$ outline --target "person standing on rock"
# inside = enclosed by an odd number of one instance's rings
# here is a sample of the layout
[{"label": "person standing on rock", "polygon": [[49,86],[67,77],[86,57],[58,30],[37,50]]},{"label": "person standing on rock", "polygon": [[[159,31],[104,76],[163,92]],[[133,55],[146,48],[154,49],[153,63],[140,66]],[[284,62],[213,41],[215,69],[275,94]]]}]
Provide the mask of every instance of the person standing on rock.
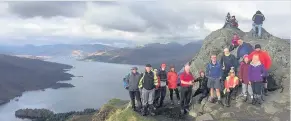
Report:
[{"label": "person standing on rock", "polygon": [[224,92],[226,95],[225,103],[226,107],[230,107],[230,102],[232,93],[233,93],[239,82],[239,80],[237,76],[235,76],[235,72],[233,68],[232,68],[229,73],[229,74],[228,78],[227,76],[225,81],[224,83],[225,87]]},{"label": "person standing on rock", "polygon": [[[255,47],[255,51],[252,52],[249,56],[249,58],[253,58],[254,55],[258,55],[260,61],[267,71],[269,70],[272,64],[271,58],[267,51],[261,50],[261,46],[260,44],[256,44]],[[263,77],[263,81],[264,85],[263,91],[265,96],[268,96],[267,91],[268,93],[267,84],[267,80],[268,82],[267,77],[269,75],[267,75]]]},{"label": "person standing on rock", "polygon": [[239,39],[238,42],[238,46],[239,44],[237,51],[237,60],[241,60],[239,59],[241,58],[245,55],[249,55],[250,53],[254,51],[253,46],[249,43],[243,42],[243,40]]},{"label": "person standing on rock", "polygon": [[262,27],[263,22],[265,19],[264,15],[258,10],[253,16],[252,18],[253,22],[252,27],[253,27],[253,31],[256,32],[256,26],[258,28],[258,32],[256,33],[258,33],[258,37],[262,38],[261,37],[261,33]]},{"label": "person standing on rock", "polygon": [[192,94],[192,90],[194,82],[194,77],[190,71],[190,65],[191,64],[187,63],[184,68],[184,73],[183,71],[180,75],[181,85],[180,84],[181,88],[181,100],[180,104],[181,108],[181,113],[184,114],[188,113],[190,111],[189,107],[190,109],[190,103]]},{"label": "person standing on rock", "polygon": [[154,110],[155,109],[153,105],[154,96],[155,88],[158,84],[158,79],[155,72],[151,70],[151,66],[152,67],[150,64],[146,64],[145,71],[145,72],[141,74],[141,77],[139,81],[139,87],[142,91],[142,104],[143,106],[141,112],[144,117],[147,113],[147,109],[149,108],[149,112],[151,115],[155,115]]},{"label": "person standing on rock", "polygon": [[224,28],[228,26],[231,26],[230,22],[231,20],[231,16],[229,12],[228,11],[225,21],[225,25],[222,27]]},{"label": "person standing on rock", "polygon": [[262,64],[259,59],[259,55],[253,55],[252,60],[249,67],[248,76],[249,79],[247,79],[251,82],[253,93],[254,93],[254,97],[252,101],[252,104],[255,105],[256,103],[260,104],[262,103],[261,100],[263,84],[263,77],[267,75],[266,69],[265,68]]},{"label": "person standing on rock", "polygon": [[213,54],[211,56],[211,62],[207,64],[206,69],[206,75],[208,78],[208,83],[207,85],[209,89],[210,87],[210,102],[214,103],[214,88],[216,92],[216,96],[218,97],[218,103],[223,106],[223,104],[221,100],[221,96],[220,92],[221,86],[220,81],[222,76],[223,70],[222,72],[222,67],[218,61],[217,63],[217,56]]},{"label": "person standing on rock", "polygon": [[168,86],[170,93],[171,104],[174,105],[173,96],[174,91],[175,91],[178,102],[179,105],[180,103],[180,98],[179,91],[177,87],[178,74],[177,73],[175,70],[174,65],[171,65],[170,68],[170,70],[167,74]]},{"label": "person standing on rock", "polygon": [[193,81],[195,82],[199,82],[199,86],[198,89],[197,89],[192,97],[194,97],[200,94],[201,92],[202,94],[198,100],[198,104],[201,104],[202,100],[206,97],[207,97],[209,92],[209,88],[207,86],[208,79],[205,75],[205,72],[204,71],[200,71],[200,77],[199,77]]},{"label": "person standing on rock", "polygon": [[248,76],[249,72],[248,73],[249,69],[249,65],[250,66],[249,62],[249,58],[248,55],[246,55],[242,58],[244,58],[240,65],[240,69],[238,75],[239,78],[242,83],[242,95],[243,95],[245,99],[245,103],[246,102],[248,98],[247,96],[249,95],[252,101],[253,97],[253,91],[251,85],[251,83],[248,78],[249,74]]},{"label": "person standing on rock", "polygon": [[[158,107],[162,107],[163,105],[166,94],[167,88],[167,82],[168,84],[167,78],[166,65],[164,62],[162,65],[161,63],[161,68],[159,72],[158,73],[158,77],[160,81],[160,88],[159,86],[160,93],[160,97],[157,99],[161,99],[159,101],[160,101]],[[156,100],[157,101],[158,103],[158,100]]]},{"label": "person standing on rock", "polygon": [[[133,71],[131,73],[127,75],[126,80],[128,85],[127,88],[128,89],[131,101],[132,108],[134,111],[138,111],[141,107],[141,101],[140,92],[138,87],[140,74],[137,72],[138,68],[137,67],[133,67],[131,70]],[[137,100],[138,105],[136,108],[135,104],[135,100]]]}]

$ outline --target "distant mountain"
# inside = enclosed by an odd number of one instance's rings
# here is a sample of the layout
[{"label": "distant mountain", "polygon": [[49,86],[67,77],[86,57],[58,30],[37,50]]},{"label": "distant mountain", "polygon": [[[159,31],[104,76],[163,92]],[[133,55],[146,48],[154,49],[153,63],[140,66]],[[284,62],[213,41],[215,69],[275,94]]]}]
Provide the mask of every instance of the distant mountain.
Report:
[{"label": "distant mountain", "polygon": [[94,55],[90,55],[84,58],[83,60],[89,60],[103,62],[113,63],[128,64],[143,65],[147,63],[148,63],[152,64],[155,68],[159,68],[160,64],[164,62],[168,64],[168,65],[173,64],[179,69],[189,60],[191,59],[200,48],[202,45],[202,41],[197,41],[199,42],[192,42],[185,45],[183,45],[176,43],[170,43],[166,44],[154,43],[148,44],[141,47],[131,48],[122,48],[104,52],[105,51],[99,51],[99,53]]},{"label": "distant mountain", "polygon": [[78,50],[82,51],[85,53],[90,53],[102,50],[108,50],[115,49],[115,47],[99,44],[85,44],[81,45],[63,44],[57,44],[55,45],[48,45],[36,46],[32,45],[18,46],[0,46],[0,53],[5,54],[9,54],[18,55],[22,54],[27,55],[32,55],[55,56],[65,56],[70,55],[73,51]]},{"label": "distant mountain", "polygon": [[65,83],[56,83],[56,82],[64,80],[70,80],[73,75],[66,73],[65,74],[65,69],[69,69],[73,67],[72,66],[61,64],[43,61],[35,59],[22,58],[13,56],[4,55],[0,54],[0,78],[1,76],[0,83],[0,104],[7,102],[11,99],[22,94],[22,92],[33,90],[37,90],[52,87],[50,88],[68,87],[72,87],[73,85]]}]

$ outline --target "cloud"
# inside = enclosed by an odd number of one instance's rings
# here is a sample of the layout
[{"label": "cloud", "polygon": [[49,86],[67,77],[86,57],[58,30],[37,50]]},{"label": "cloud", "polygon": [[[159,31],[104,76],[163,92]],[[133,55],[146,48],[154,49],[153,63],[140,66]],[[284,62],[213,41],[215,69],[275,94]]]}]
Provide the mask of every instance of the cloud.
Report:
[{"label": "cloud", "polygon": [[48,18],[58,16],[73,17],[77,17],[83,14],[86,8],[85,7],[85,2],[79,2],[59,1],[27,1],[21,2],[17,1],[19,2],[8,2],[9,6],[8,10],[13,14],[14,14],[20,17],[27,18],[36,17],[40,16],[41,17]]},{"label": "cloud", "polygon": [[[9,43],[34,43],[80,43],[91,42],[84,40],[104,41],[114,40],[115,43],[122,43],[126,40],[132,43],[138,43],[143,44],[151,42],[169,42],[173,41],[180,42],[187,42],[202,39],[212,31],[219,29],[223,26],[226,13],[229,12],[237,18],[239,22],[239,27],[244,31],[250,31],[252,22],[251,19],[256,10],[261,10],[266,17],[266,20],[263,25],[266,30],[279,37],[289,38],[291,29],[290,27],[291,11],[290,1],[273,1],[268,2],[240,1],[227,1],[223,2],[217,1],[186,1],[181,2],[175,1],[163,1],[133,2],[129,1],[117,2],[109,2],[105,1],[101,2],[0,2],[0,25],[2,29],[0,31],[0,37],[8,39],[0,40],[0,44],[9,41]],[[58,39],[58,41],[50,39],[57,37],[67,38],[66,40]]]}]

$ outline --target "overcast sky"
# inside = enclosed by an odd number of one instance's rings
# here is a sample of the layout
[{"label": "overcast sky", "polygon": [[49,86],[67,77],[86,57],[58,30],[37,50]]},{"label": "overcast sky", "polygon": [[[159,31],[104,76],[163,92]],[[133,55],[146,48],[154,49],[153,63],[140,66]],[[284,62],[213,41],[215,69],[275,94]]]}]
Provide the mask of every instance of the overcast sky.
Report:
[{"label": "overcast sky", "polygon": [[249,2],[235,1],[237,2],[220,2],[216,1],[202,2],[190,2],[193,0],[183,0],[183,2],[176,2],[168,0],[161,0],[158,2],[153,1],[149,2],[59,2],[0,2],[0,44],[44,44],[67,43],[118,43],[138,43],[161,42],[187,42],[202,39],[212,31],[219,29],[223,26],[226,13],[229,12],[238,19],[240,27],[243,31],[250,31],[252,22],[251,19],[254,13],[259,10],[265,15],[266,19],[263,26],[267,31],[276,36],[284,38],[290,38],[291,27],[290,23],[291,17],[291,2],[287,1]]}]

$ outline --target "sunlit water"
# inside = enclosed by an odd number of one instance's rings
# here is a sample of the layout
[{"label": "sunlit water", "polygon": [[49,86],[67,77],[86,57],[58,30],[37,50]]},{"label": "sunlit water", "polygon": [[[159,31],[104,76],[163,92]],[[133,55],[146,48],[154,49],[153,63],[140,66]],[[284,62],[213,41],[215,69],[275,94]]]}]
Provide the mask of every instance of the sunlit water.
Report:
[{"label": "sunlit water", "polygon": [[113,64],[94,62],[87,62],[77,61],[73,59],[63,58],[55,58],[48,60],[50,61],[67,64],[74,66],[74,68],[67,72],[77,76],[84,76],[82,77],[75,77],[70,81],[65,82],[70,83],[76,87],[72,88],[50,89],[43,90],[25,92],[22,96],[18,98],[20,100],[15,102],[15,99],[4,105],[0,106],[0,121],[23,121],[23,120],[15,118],[14,113],[16,110],[26,108],[45,108],[51,110],[55,112],[62,112],[75,111],[82,110],[86,108],[98,108],[112,98],[129,99],[128,92],[123,88],[122,79],[126,73],[127,74],[130,71],[131,65],[127,65]]}]

